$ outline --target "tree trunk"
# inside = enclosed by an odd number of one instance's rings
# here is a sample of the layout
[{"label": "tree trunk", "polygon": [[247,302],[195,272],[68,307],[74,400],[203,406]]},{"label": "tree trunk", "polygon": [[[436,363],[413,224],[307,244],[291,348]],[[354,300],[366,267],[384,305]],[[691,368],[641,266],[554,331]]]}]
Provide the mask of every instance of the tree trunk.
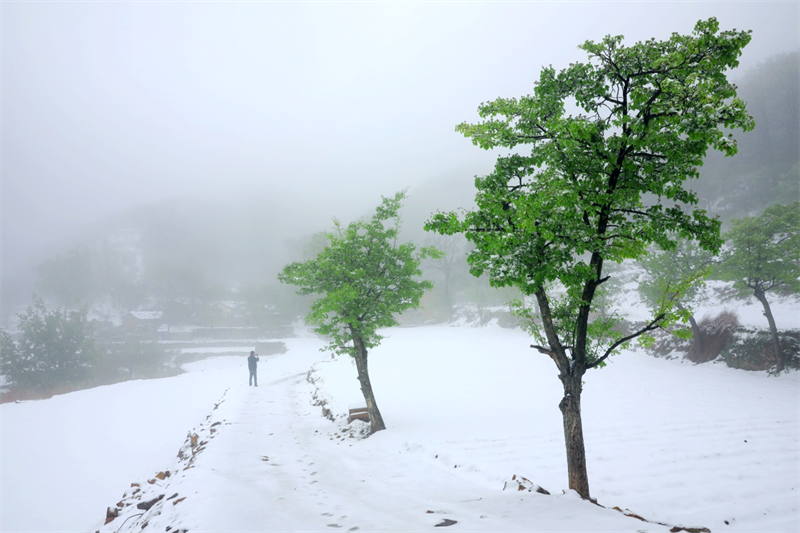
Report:
[{"label": "tree trunk", "polygon": [[[569,488],[576,491],[583,499],[591,500],[586,463],[585,446],[582,427],[581,408],[582,378],[586,370],[584,362],[575,363],[568,358],[555,330],[548,298],[543,288],[539,287],[536,292],[537,301],[542,319],[544,330],[550,347],[544,351],[554,360],[559,370],[559,378],[563,384],[564,394],[559,406],[562,413],[567,460]],[[585,362],[585,356],[580,359]]]},{"label": "tree trunk", "polygon": [[783,371],[784,367],[784,359],[780,343],[778,332],[774,318],[771,312],[771,309],[764,292],[756,289],[754,293],[757,299],[761,302],[764,309],[764,314],[768,321],[772,340],[773,351],[777,362],[777,372]]},{"label": "tree trunk", "polygon": [[694,353],[698,355],[702,355],[704,351],[703,333],[700,329],[694,317],[694,315],[690,315],[689,318],[692,334],[693,345]]},{"label": "tree trunk", "polygon": [[355,358],[361,390],[365,400],[370,420],[370,434],[386,429],[385,425],[375,399],[368,372],[368,353],[361,338],[354,334],[352,334],[356,351]]},{"label": "tree trunk", "polygon": [[559,407],[562,413],[567,459],[569,488],[575,490],[582,498],[590,500],[590,496],[581,413],[581,404],[580,400],[582,389],[582,378],[569,375],[561,378],[564,388],[564,396],[560,402]]},{"label": "tree trunk", "polygon": [[[695,354],[702,355],[704,350],[703,333],[700,329],[693,314],[689,314],[689,319],[692,335],[693,346],[692,347]],[[680,310],[686,309],[678,302],[676,302],[676,308]]]},{"label": "tree trunk", "polygon": [[453,317],[453,307],[450,288],[449,279],[450,278],[449,273],[445,273],[444,287],[444,291],[445,303],[447,311],[447,317],[450,321]]}]

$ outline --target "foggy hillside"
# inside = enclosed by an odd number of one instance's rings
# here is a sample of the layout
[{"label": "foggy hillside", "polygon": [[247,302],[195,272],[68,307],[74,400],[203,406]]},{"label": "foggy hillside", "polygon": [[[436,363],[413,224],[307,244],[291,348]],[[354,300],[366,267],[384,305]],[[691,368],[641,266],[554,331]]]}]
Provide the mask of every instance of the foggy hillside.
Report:
[{"label": "foggy hillside", "polygon": [[[754,38],[741,59],[740,74],[780,53],[793,53],[799,46],[796,3],[677,4],[679,3],[586,4],[577,14],[570,4],[269,4],[229,5],[152,4],[128,5],[12,3],[4,6],[2,25],[3,90],[2,95],[2,304],[4,313],[29,300],[36,281],[33,267],[97,235],[91,227],[118,227],[120,219],[145,229],[144,212],[164,211],[153,224],[175,222],[178,227],[162,237],[193,258],[194,265],[212,279],[250,278],[283,252],[257,238],[279,225],[288,240],[326,228],[332,215],[345,219],[369,212],[381,196],[411,186],[407,217],[410,227],[416,194],[430,196],[429,211],[446,207],[451,198],[469,199],[473,176],[489,172],[495,155],[477,149],[452,130],[457,123],[473,120],[478,103],[497,97],[527,94],[541,65],[563,67],[581,56],[575,46],[586,40],[621,34],[633,42],[689,30],[696,21],[716,15],[724,28],[752,28]],[[782,158],[780,119],[793,116],[789,108],[768,114],[776,119],[771,153]],[[760,88],[741,82],[758,118]],[[213,249],[215,256],[200,265],[191,249]],[[452,179],[455,188],[427,184]],[[758,83],[769,83],[779,77],[758,75]],[[193,227],[208,234],[185,238]],[[729,190],[727,181],[710,191]],[[729,175],[727,166],[716,174]]]},{"label": "foggy hillside", "polygon": [[[278,271],[287,263],[302,258],[304,248],[315,233],[332,230],[334,218],[346,222],[368,214],[380,200],[380,194],[373,198],[362,197],[350,204],[311,204],[303,197],[225,197],[213,199],[182,196],[141,206],[82,228],[67,239],[40,253],[38,262],[6,273],[3,309],[6,316],[27,303],[33,291],[58,303],[70,306],[90,303],[113,294],[115,304],[124,308],[137,308],[148,303],[134,294],[136,284],[157,283],[165,295],[190,296],[214,293],[219,297],[230,290],[252,285],[275,284]],[[402,213],[403,238],[423,242],[431,237],[422,230],[423,224],[435,211],[471,207],[473,194],[471,177],[452,174],[411,188]],[[50,270],[54,279],[45,279]]]},{"label": "foggy hillside", "polygon": [[[185,194],[128,209],[121,213],[84,226],[64,239],[50,243],[25,264],[6,260],[3,278],[2,311],[7,319],[36,292],[65,306],[92,302],[115,293],[114,304],[122,308],[137,308],[147,304],[144,293],[136,296],[135,286],[146,282],[165,295],[222,297],[232,289],[275,284],[277,272],[288,262],[300,259],[311,235],[331,229],[334,217],[345,223],[369,213],[383,196],[408,188],[408,198],[402,211],[404,239],[424,244],[435,237],[422,231],[423,224],[434,212],[472,207],[474,194],[473,180],[480,170],[463,167],[436,175],[411,176],[395,189],[371,194],[354,191],[348,202],[329,202],[318,199],[314,190],[245,195],[232,190],[212,198],[194,195],[189,189]],[[735,158],[725,158],[715,152],[709,153],[699,181],[690,184],[699,194],[702,206],[725,220],[758,213],[774,201],[799,197],[800,140],[798,136],[797,103],[800,99],[798,80],[799,51],[770,57],[740,75],[741,93],[756,121],[756,130],[738,135],[739,152]],[[58,288],[58,279],[44,280],[42,266],[50,263],[53,271],[74,269],[54,276],[71,285],[69,292]],[[66,265],[65,257],[83,253],[92,266]]]},{"label": "foggy hillside", "polygon": [[692,187],[699,192],[705,208],[721,216],[724,220],[757,214],[770,204],[800,199],[800,58],[800,50],[771,56],[738,76],[736,82],[739,86],[738,94],[745,102],[756,123],[755,130],[738,136],[737,141],[739,152],[735,157],[727,158],[716,152],[709,153],[701,170],[701,179]]}]

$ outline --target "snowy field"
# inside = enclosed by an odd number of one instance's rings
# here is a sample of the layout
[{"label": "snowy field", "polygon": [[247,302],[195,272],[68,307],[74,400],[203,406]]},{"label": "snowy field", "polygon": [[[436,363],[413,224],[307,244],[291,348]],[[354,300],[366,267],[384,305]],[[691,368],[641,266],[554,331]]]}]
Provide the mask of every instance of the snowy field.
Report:
[{"label": "snowy field", "polygon": [[[158,531],[186,529],[190,531],[423,531],[454,520],[451,531],[669,531],[671,526],[705,527],[714,532],[797,532],[800,528],[800,373],[772,377],[711,364],[698,366],[626,352],[586,376],[583,411],[591,492],[605,509],[579,499],[567,486],[556,369],[550,360],[527,347],[531,342],[521,331],[496,328],[421,327],[389,330],[383,345],[372,352],[370,362],[375,395],[389,429],[362,440],[353,437],[363,425],[345,423],[347,408],[362,403],[353,363],[317,352],[323,342],[311,335],[287,340],[288,353],[262,358],[259,388],[248,387],[245,357],[217,357],[187,365],[187,374],[159,380],[135,381],[1,407],[0,531]],[[551,495],[502,489],[513,475],[523,476],[548,490]],[[198,433],[200,453],[176,458],[189,433]],[[104,526],[106,508],[127,502],[118,518]],[[614,506],[634,512],[650,522],[624,516]],[[136,509],[136,504],[164,497],[147,510]],[[322,417],[322,400],[336,421]],[[171,472],[163,481],[153,477],[159,471]]]}]

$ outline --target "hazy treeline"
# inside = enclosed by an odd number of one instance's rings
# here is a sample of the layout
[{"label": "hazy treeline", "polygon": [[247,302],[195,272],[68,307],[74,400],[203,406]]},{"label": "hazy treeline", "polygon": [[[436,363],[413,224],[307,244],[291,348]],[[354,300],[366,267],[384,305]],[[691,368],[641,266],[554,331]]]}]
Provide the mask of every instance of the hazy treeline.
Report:
[{"label": "hazy treeline", "polygon": [[[73,308],[88,304],[92,308],[127,310],[159,308],[169,312],[170,303],[191,299],[203,302],[231,300],[241,301],[257,307],[269,304],[282,306],[291,312],[301,312],[296,306],[303,304],[293,291],[277,281],[277,273],[287,263],[312,253],[315,239],[319,241],[320,233],[331,230],[334,216],[346,222],[362,215],[354,206],[340,205],[310,206],[281,204],[280,199],[230,199],[213,201],[182,198],[154,203],[126,212],[87,228],[72,241],[46,254],[26,272],[29,276],[4,275],[2,309],[5,322],[30,303],[31,294],[35,292],[52,305]],[[447,177],[410,192],[409,200],[403,210],[403,238],[420,241],[430,237],[421,230],[423,222],[439,205],[436,200],[448,196],[445,206],[469,205],[472,192],[468,186],[461,187],[462,194],[454,193],[455,176]]]},{"label": "hazy treeline", "polygon": [[737,82],[739,97],[746,102],[748,112],[754,117],[756,126],[753,131],[737,136],[739,152],[736,157],[728,158],[715,151],[709,153],[701,170],[701,179],[692,185],[701,198],[701,206],[710,212],[720,215],[724,222],[734,218],[758,214],[771,204],[792,202],[800,199],[800,50],[771,57],[744,73]]},{"label": "hazy treeline", "polygon": [[[3,273],[2,318],[6,321],[28,303],[34,291],[52,304],[73,308],[86,304],[124,310],[170,307],[170,302],[191,299],[202,301],[236,300],[249,303],[254,309],[275,304],[293,313],[301,314],[304,303],[291,290],[277,282],[277,272],[288,262],[305,258],[316,234],[330,230],[333,216],[345,221],[364,215],[355,206],[341,205],[310,206],[299,204],[286,205],[280,198],[201,201],[184,198],[158,202],[121,214],[87,229],[70,243],[41,257],[25,276]],[[704,207],[724,220],[760,213],[765,207],[779,201],[788,202],[798,198],[800,143],[798,68],[800,53],[776,55],[740,75],[739,92],[756,122],[755,131],[738,135],[739,155],[727,159],[715,152],[709,155],[695,186]],[[497,305],[514,296],[489,289],[488,282],[470,276],[464,259],[469,245],[462,237],[435,237],[422,231],[423,222],[436,210],[470,206],[474,193],[470,176],[454,173],[410,190],[403,212],[402,237],[424,245],[440,246],[446,258],[424,263],[425,276],[437,285],[423,302],[426,320],[449,320],[456,304],[470,303],[479,315],[486,306]],[[366,206],[375,203],[376,199],[363,199]]]}]

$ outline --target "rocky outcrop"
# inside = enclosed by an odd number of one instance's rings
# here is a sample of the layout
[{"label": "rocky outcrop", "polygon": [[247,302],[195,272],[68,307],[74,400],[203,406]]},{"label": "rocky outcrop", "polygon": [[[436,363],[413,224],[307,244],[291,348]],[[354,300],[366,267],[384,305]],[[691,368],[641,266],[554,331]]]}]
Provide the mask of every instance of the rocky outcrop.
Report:
[{"label": "rocky outcrop", "polygon": [[[204,451],[210,442],[227,423],[225,420],[213,420],[216,410],[224,401],[225,394],[215,405],[211,412],[200,426],[188,432],[185,440],[177,454],[177,464],[171,469],[159,470],[144,483],[134,482],[115,505],[107,508],[104,526],[113,522],[120,524],[112,531],[140,531],[154,530],[178,533],[187,533],[186,529],[173,522],[170,510],[188,497],[169,490],[172,481],[183,476],[183,472],[193,467],[198,455]],[[166,503],[172,504],[165,508]],[[171,492],[172,496],[166,497]]]}]

